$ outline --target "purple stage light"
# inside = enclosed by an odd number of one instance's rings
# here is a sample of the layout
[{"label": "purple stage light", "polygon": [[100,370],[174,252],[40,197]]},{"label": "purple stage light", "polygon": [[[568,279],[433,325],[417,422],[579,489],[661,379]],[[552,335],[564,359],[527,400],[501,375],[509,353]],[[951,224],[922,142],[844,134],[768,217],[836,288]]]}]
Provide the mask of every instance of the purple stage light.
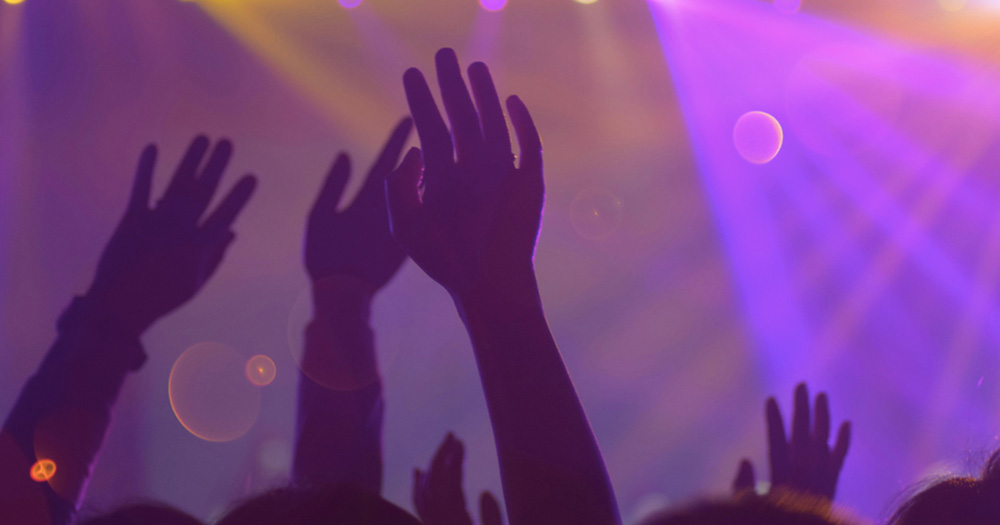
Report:
[{"label": "purple stage light", "polygon": [[489,11],[498,11],[504,8],[507,4],[507,0],[479,0],[483,8]]},{"label": "purple stage light", "polygon": [[358,6],[362,3],[362,0],[338,0],[341,6],[345,8],[350,9],[354,8]]},{"label": "purple stage light", "polygon": [[774,5],[776,9],[780,12],[788,14],[796,13],[800,9],[801,5],[801,0],[774,0]]}]

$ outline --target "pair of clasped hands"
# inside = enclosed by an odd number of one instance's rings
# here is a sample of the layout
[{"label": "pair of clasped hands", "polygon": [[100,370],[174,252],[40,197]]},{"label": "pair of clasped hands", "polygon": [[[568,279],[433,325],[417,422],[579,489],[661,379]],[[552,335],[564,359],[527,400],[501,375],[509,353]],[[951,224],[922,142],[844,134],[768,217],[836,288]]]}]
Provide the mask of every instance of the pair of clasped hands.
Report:
[{"label": "pair of clasped hands", "polygon": [[[519,143],[521,158],[517,166],[503,109],[486,64],[474,63],[468,69],[470,96],[454,51],[444,48],[435,55],[438,81],[450,128],[440,113],[422,72],[412,68],[404,74],[404,85],[412,119],[406,118],[395,127],[353,203],[342,210],[337,209],[350,176],[351,164],[347,154],[338,155],[310,212],[305,241],[305,265],[313,282],[340,274],[360,278],[374,292],[386,285],[408,256],[458,300],[483,289],[510,280],[515,272],[533,272],[533,257],[544,197],[541,141],[526,107],[515,95],[505,101]],[[245,175],[211,212],[207,210],[233,152],[232,144],[223,138],[212,147],[207,137],[199,136],[191,143],[162,198],[151,208],[149,202],[157,148],[151,144],[142,153],[126,213],[104,252],[88,297],[107,308],[127,332],[138,336],[159,319],[191,299],[218,268],[235,235],[231,226],[256,189],[255,176]],[[396,166],[414,123],[422,146],[410,149]]]}]

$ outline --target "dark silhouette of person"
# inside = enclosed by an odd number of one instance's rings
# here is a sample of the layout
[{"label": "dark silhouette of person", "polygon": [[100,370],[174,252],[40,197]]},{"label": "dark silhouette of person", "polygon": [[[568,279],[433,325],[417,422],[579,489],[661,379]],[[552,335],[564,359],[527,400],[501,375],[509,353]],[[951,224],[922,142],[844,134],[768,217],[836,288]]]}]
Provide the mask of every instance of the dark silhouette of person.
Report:
[{"label": "dark silhouette of person", "polygon": [[[201,135],[192,142],[162,198],[151,208],[149,202],[157,148],[151,145],[141,155],[127,210],[101,257],[94,280],[86,295],[75,298],[59,320],[57,339],[22,390],[0,433],[0,516],[11,523],[28,524],[39,523],[70,524],[83,497],[110,420],[111,413],[126,376],[140,368],[146,359],[140,338],[151,325],[193,298],[218,268],[235,235],[230,227],[253,193],[256,183],[253,176],[244,176],[213,211],[207,212],[232,153],[232,145],[226,140],[219,141],[205,160],[211,143]],[[50,467],[34,480],[32,466],[43,462]]]},{"label": "dark silhouette of person", "polygon": [[902,504],[888,521],[889,525],[930,525],[951,524],[974,525],[994,525],[1000,522],[1000,449],[992,454],[979,477],[952,476],[933,481]]},{"label": "dark silhouette of person", "polygon": [[614,494],[597,443],[545,319],[534,271],[534,251],[541,224],[544,193],[541,139],[524,104],[515,96],[507,99],[507,108],[520,145],[521,160],[516,166],[503,109],[486,64],[474,62],[468,70],[471,97],[454,51],[444,48],[435,55],[438,83],[451,128],[444,121],[421,71],[412,68],[404,74],[404,88],[422,148],[412,148],[388,179],[387,194],[393,234],[416,264],[449,292],[472,340],[494,434],[509,521],[516,524],[572,523],[609,525],[620,521]]}]

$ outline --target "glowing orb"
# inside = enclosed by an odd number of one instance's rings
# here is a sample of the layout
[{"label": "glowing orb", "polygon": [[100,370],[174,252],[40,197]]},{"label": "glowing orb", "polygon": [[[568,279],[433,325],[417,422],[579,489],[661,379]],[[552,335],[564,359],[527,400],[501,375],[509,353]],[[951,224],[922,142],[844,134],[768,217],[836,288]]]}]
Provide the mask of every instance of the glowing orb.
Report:
[{"label": "glowing orb", "polygon": [[733,136],[736,149],[744,159],[755,164],[764,164],[773,160],[780,150],[783,143],[783,132],[779,123],[772,115],[759,111],[751,111],[740,117],[735,126]]},{"label": "glowing orb", "polygon": [[168,393],[172,409],[181,425],[194,435],[207,441],[222,442],[234,440],[245,434],[255,423],[260,410],[261,398],[260,390],[248,381],[245,374],[246,360],[235,350],[219,343],[198,343],[184,351],[174,364],[169,377]]},{"label": "glowing orb", "polygon": [[576,0],[574,1],[580,4],[593,4],[597,2],[599,0]]},{"label": "glowing orb", "polygon": [[570,215],[571,221],[577,233],[586,238],[596,240],[607,238],[620,227],[623,215],[623,205],[621,199],[606,189],[598,187],[591,187],[580,191],[573,200],[570,207]]},{"label": "glowing orb", "polygon": [[56,472],[56,464],[54,461],[47,459],[41,459],[32,465],[30,472],[31,479],[37,482],[44,482],[50,480]]},{"label": "glowing orb", "polygon": [[362,3],[362,0],[339,0],[340,5],[345,8],[349,9],[354,8],[358,6]]},{"label": "glowing orb", "polygon": [[14,5],[22,3],[25,0],[3,0],[8,4]]},{"label": "glowing orb", "polygon": [[507,0],[479,0],[483,8],[489,11],[498,11],[502,9],[506,6]]},{"label": "glowing orb", "polygon": [[264,355],[256,355],[248,360],[245,367],[246,377],[253,384],[257,386],[265,386],[269,384],[274,380],[276,373],[276,367],[273,361],[268,357]]},{"label": "glowing orb", "polygon": [[788,14],[792,14],[797,12],[801,6],[801,0],[774,0],[774,5],[776,9],[780,12]]}]

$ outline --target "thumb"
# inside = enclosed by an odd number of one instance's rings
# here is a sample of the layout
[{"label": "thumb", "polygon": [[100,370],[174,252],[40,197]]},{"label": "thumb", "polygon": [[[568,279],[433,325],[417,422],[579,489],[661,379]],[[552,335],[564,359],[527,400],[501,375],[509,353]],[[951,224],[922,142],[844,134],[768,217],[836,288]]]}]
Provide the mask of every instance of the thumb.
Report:
[{"label": "thumb", "polygon": [[753,490],[755,485],[755,475],[752,463],[748,459],[743,459],[740,464],[736,477],[733,483],[733,492],[738,493],[747,490]]},{"label": "thumb", "polygon": [[480,517],[481,525],[502,525],[503,521],[499,503],[493,495],[488,491],[484,491],[480,497]]},{"label": "thumb", "polygon": [[413,146],[408,152],[403,159],[399,167],[388,176],[386,182],[386,194],[391,230],[396,239],[405,245],[404,238],[416,219],[421,207],[419,184],[422,172],[421,150]]}]

